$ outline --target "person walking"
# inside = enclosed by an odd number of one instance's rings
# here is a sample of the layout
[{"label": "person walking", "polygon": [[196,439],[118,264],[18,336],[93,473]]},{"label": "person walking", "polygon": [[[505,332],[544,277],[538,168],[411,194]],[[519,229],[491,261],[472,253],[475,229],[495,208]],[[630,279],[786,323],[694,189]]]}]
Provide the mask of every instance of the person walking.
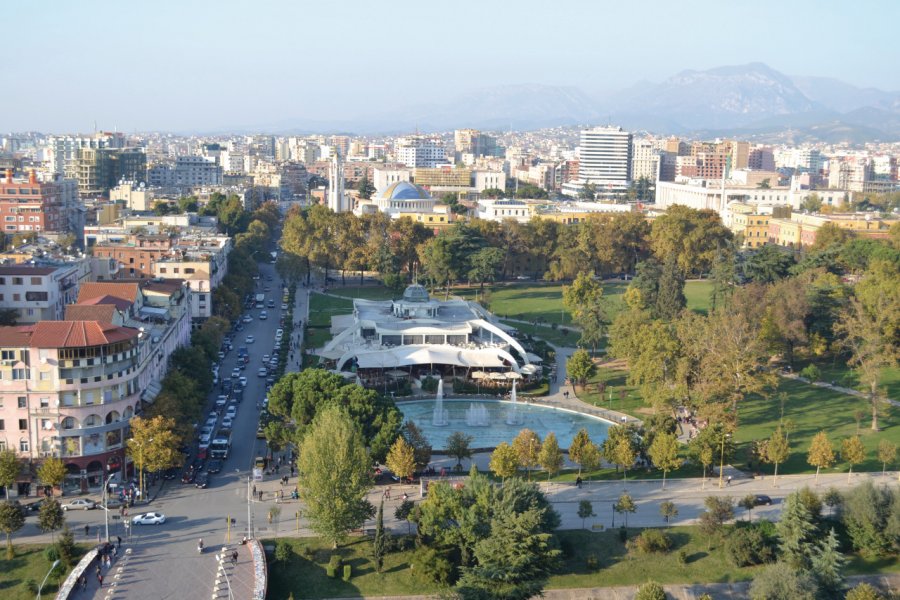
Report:
[{"label": "person walking", "polygon": [[85,536],[88,536],[90,531],[90,527],[89,524],[85,524],[84,528]]},{"label": "person walking", "polygon": [[82,591],[86,591],[87,582],[86,578],[84,574],[82,574],[79,579],[79,582],[78,582],[80,586]]},{"label": "person walking", "polygon": [[117,548],[120,548],[121,546],[122,540],[121,536],[117,536]]},{"label": "person walking", "polygon": [[103,584],[103,574],[98,572],[97,576],[99,587],[102,588]]}]

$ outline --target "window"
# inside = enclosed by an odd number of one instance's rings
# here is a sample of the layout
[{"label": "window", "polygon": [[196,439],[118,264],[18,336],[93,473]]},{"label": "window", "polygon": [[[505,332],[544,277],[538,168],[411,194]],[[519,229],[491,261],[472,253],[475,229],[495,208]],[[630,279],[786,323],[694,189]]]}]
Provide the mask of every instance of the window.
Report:
[{"label": "window", "polygon": [[27,419],[20,419],[18,420],[19,424],[19,429],[22,430],[27,430]]},{"label": "window", "polygon": [[29,443],[27,439],[26,438],[22,438],[21,437],[19,446],[20,452],[28,452],[29,450]]},{"label": "window", "polygon": [[40,404],[40,408],[48,408],[49,406],[49,397],[43,397],[39,400]]},{"label": "window", "polygon": [[5,429],[5,421],[2,419],[0,419],[0,431],[4,431]]},{"label": "window", "polygon": [[21,277],[13,277],[13,285],[23,285],[25,280]]},{"label": "window", "polygon": [[42,278],[38,277],[31,277],[30,280],[31,285],[41,285],[42,283]]},{"label": "window", "polygon": [[27,408],[27,397],[23,397],[19,396],[21,397],[17,397],[17,400],[18,408],[22,409],[23,408]]},{"label": "window", "polygon": [[48,292],[34,291],[27,291],[26,294],[26,301],[47,301],[49,296]]},{"label": "window", "polygon": [[3,361],[7,361],[16,360],[16,351],[10,350],[2,350],[0,353],[0,357]]},{"label": "window", "polygon": [[17,293],[14,293],[13,296],[13,300],[18,302],[19,301],[21,300],[21,294]]},{"label": "window", "polygon": [[40,428],[44,430],[52,430],[53,428],[53,424],[51,420],[47,419],[41,419],[41,424]]},{"label": "window", "polygon": [[13,376],[13,380],[22,380],[30,378],[28,369],[12,369]]}]

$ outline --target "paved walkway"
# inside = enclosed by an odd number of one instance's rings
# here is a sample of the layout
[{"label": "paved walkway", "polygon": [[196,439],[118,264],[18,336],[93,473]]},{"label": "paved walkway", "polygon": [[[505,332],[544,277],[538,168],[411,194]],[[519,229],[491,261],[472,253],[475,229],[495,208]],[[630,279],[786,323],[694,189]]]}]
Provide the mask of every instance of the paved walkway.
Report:
[{"label": "paved walkway", "polygon": [[[813,386],[829,389],[868,400],[869,400],[869,394],[855,389],[835,385],[827,382],[819,381],[812,381],[795,373],[790,373],[778,370],[778,374],[783,378],[795,380],[807,383]],[[882,399],[892,405],[900,407],[900,402],[884,396]]]}]

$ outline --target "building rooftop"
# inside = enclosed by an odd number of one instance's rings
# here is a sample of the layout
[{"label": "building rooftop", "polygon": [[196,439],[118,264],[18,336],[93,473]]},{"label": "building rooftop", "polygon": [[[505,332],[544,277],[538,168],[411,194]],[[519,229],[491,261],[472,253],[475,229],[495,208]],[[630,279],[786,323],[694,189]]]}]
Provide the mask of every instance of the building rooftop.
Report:
[{"label": "building rooftop", "polygon": [[32,331],[30,345],[34,347],[43,348],[86,347],[104,345],[128,340],[138,337],[139,331],[135,329],[121,327],[106,323],[101,323],[94,321],[41,321],[31,327]]},{"label": "building rooftop", "polygon": [[394,199],[431,199],[429,193],[421,187],[409,182],[401,181],[392,184],[377,194],[373,200],[378,199],[383,199],[387,200]]},{"label": "building rooftop", "polygon": [[31,276],[50,275],[58,269],[54,267],[45,267],[22,265],[11,265],[9,266],[0,266],[0,276]]},{"label": "building rooftop", "polygon": [[138,282],[86,282],[80,286],[77,304],[83,304],[93,299],[108,296],[119,298],[132,304],[137,300],[138,290]]}]

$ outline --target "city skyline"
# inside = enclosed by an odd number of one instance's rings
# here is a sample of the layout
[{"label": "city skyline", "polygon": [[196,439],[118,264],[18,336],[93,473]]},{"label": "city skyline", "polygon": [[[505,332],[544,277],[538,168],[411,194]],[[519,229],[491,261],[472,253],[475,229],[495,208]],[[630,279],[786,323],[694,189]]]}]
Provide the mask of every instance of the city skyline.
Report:
[{"label": "city skyline", "polygon": [[[39,25],[40,37],[29,27],[10,27],[6,47],[13,48],[5,76],[11,84],[0,100],[0,130],[86,132],[97,129],[132,131],[216,131],[249,129],[298,120],[331,123],[441,102],[476,90],[529,83],[579,88],[592,99],[648,81],[659,82],[681,71],[760,62],[789,75],[835,78],[858,87],[900,90],[900,76],[877,56],[896,55],[896,42],[888,30],[900,8],[885,3],[878,7],[884,18],[871,19],[871,13],[828,3],[803,2],[792,6],[792,19],[784,18],[782,5],[764,1],[748,12],[744,6],[696,2],[689,13],[679,6],[646,1],[639,6],[521,3],[514,12],[500,5],[455,4],[453,9],[405,2],[389,4],[299,5],[272,1],[248,7],[235,2],[127,6],[99,1],[53,7],[23,4],[10,7],[7,22]],[[815,22],[813,33],[797,24]]]}]

